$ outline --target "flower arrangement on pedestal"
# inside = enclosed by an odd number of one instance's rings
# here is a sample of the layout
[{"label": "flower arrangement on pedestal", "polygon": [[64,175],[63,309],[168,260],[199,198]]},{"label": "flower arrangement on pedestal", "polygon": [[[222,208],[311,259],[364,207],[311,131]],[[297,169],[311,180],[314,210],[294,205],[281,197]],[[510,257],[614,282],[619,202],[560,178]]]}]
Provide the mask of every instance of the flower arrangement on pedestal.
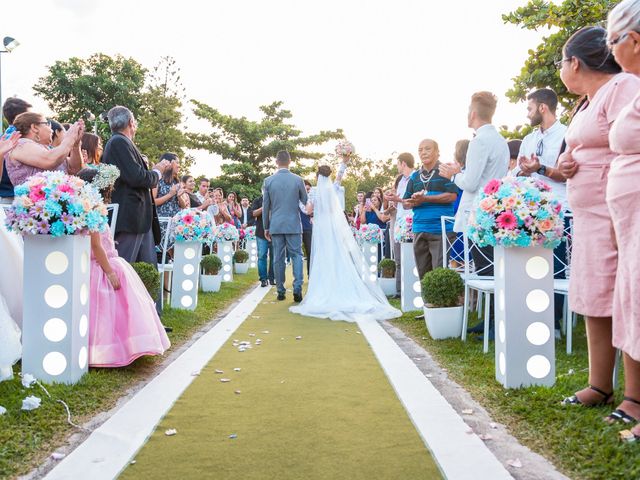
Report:
[{"label": "flower arrangement on pedestal", "polygon": [[354,145],[350,142],[348,140],[344,139],[337,144],[335,148],[336,155],[341,156],[349,156],[355,153],[355,149]]},{"label": "flower arrangement on pedestal", "polygon": [[210,215],[206,212],[193,209],[185,209],[178,212],[173,218],[175,241],[180,242],[186,242],[195,241],[203,243],[211,241],[214,235],[214,228],[213,221]]},{"label": "flower arrangement on pedestal", "polygon": [[364,243],[377,244],[381,243],[383,238],[382,231],[378,225],[374,224],[366,224],[361,226],[356,235],[359,243],[363,244]]},{"label": "flower arrangement on pedestal", "polygon": [[223,224],[216,226],[214,233],[213,238],[216,242],[225,242],[227,241],[234,242],[239,240],[240,236],[238,229],[232,224],[224,222]]},{"label": "flower arrangement on pedestal", "polygon": [[245,236],[245,240],[248,241],[255,241],[256,239],[256,227],[254,226],[250,226],[245,229],[244,228]]},{"label": "flower arrangement on pedestal", "polygon": [[396,219],[394,231],[394,238],[396,242],[404,243],[413,241],[414,235],[412,230],[413,220],[413,211],[409,211],[404,215]]},{"label": "flower arrangement on pedestal", "polygon": [[481,247],[488,246],[519,247],[542,246],[546,248],[554,248],[560,244],[564,233],[564,216],[560,202],[554,197],[549,186],[538,179],[508,176],[502,179],[494,179],[487,183],[477,201],[476,207],[470,215],[468,230],[470,238]]},{"label": "flower arrangement on pedestal", "polygon": [[79,178],[59,171],[48,171],[35,174],[24,183],[15,187],[15,197],[12,205],[8,210],[5,222],[8,229],[22,235],[49,235],[56,237],[67,235],[87,235],[92,232],[102,232],[108,227],[107,210],[100,195],[94,186],[87,184]]}]

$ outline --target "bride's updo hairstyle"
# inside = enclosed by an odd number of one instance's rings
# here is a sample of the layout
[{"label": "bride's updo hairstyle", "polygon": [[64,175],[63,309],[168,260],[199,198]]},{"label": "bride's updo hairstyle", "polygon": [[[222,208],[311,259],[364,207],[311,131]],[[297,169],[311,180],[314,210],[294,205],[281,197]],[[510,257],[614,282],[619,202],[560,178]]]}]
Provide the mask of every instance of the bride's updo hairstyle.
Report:
[{"label": "bride's updo hairstyle", "polygon": [[332,173],[332,168],[328,165],[323,165],[318,168],[317,173],[318,176],[330,177]]}]

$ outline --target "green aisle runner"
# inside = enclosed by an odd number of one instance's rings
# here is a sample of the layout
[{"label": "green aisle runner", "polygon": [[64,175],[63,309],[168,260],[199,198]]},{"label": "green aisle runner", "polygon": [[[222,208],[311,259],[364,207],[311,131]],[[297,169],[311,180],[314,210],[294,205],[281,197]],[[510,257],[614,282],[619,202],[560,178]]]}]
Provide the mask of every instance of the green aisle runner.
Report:
[{"label": "green aisle runner", "polygon": [[[286,302],[275,302],[275,292],[270,292],[257,309],[232,336],[169,411],[149,440],[120,478],[131,479],[203,479],[207,478],[282,479],[441,479],[439,471],[395,394],[378,362],[356,324],[303,317],[289,313],[290,292]],[[242,353],[231,344],[233,340],[250,341],[254,347]],[[167,429],[177,429],[177,435],[165,436]],[[232,379],[227,383],[220,382],[221,378]],[[254,345],[261,338],[261,345]]]}]

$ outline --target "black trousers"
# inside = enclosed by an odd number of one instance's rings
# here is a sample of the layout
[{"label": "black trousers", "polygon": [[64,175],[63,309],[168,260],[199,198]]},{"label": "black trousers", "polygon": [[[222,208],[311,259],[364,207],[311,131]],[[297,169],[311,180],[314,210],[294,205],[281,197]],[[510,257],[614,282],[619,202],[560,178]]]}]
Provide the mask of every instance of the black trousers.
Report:
[{"label": "black trousers", "polygon": [[302,234],[302,238],[307,264],[307,275],[309,278],[310,272],[311,247],[312,243],[312,230],[304,230]]}]

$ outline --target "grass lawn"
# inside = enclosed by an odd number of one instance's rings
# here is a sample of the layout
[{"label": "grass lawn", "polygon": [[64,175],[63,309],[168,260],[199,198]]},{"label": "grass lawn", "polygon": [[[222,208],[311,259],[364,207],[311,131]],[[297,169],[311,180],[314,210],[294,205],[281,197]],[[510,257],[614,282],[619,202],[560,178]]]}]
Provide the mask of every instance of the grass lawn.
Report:
[{"label": "grass lawn", "polygon": [[[482,354],[482,343],[470,335],[465,343],[459,339],[432,340],[427,331],[424,320],[415,320],[416,312],[412,312],[392,322],[421,345],[447,370],[451,378],[462,386],[489,411],[495,420],[505,424],[519,441],[552,461],[556,467],[571,478],[600,480],[627,479],[640,479],[640,445],[619,443],[617,432],[623,429],[622,425],[608,426],[600,419],[612,411],[610,407],[587,408],[575,407],[562,407],[559,402],[565,397],[586,386],[588,378],[587,371],[588,363],[584,323],[580,321],[574,332],[574,355],[566,355],[564,339],[556,344],[556,384],[553,388],[536,387],[506,390],[495,380],[494,351],[492,345],[488,354]],[[616,394],[616,403],[622,399],[621,385]],[[624,382],[621,374],[619,386]]]},{"label": "grass lawn", "polygon": [[[37,385],[28,390],[23,387],[17,375],[20,371],[19,363],[14,369],[16,376],[13,381],[0,382],[0,404],[7,409],[7,413],[0,417],[0,478],[11,478],[28,472],[39,464],[57,447],[65,442],[66,438],[77,430],[67,424],[65,409],[54,399],[62,399],[68,404],[76,424],[82,424],[98,413],[108,411],[128,389],[151,374],[162,361],[164,357],[143,357],[127,367],[114,369],[91,369],[79,383],[71,386],[56,384],[47,387],[54,400],[48,398]],[[224,283],[221,290],[216,293],[200,293],[197,309],[192,312],[165,308],[162,320],[165,325],[173,327],[173,332],[169,334],[172,346],[167,355],[190,339],[193,333],[230,305],[257,282],[255,270],[250,270],[248,275],[235,275],[232,284]],[[26,412],[21,411],[22,399],[29,395],[34,395],[42,399],[41,408]]]}]

